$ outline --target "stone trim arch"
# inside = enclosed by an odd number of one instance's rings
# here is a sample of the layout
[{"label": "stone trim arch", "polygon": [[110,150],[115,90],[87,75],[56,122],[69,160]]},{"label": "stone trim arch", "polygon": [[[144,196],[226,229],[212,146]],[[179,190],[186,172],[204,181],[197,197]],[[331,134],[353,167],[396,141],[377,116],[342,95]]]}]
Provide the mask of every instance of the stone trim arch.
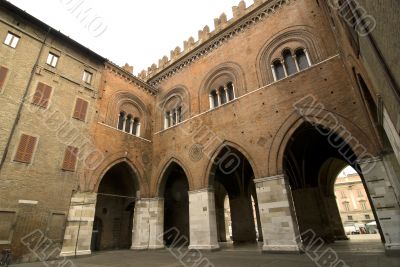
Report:
[{"label": "stone trim arch", "polygon": [[276,34],[268,41],[266,43],[260,51],[257,57],[256,66],[257,72],[261,86],[274,82],[271,66],[272,62],[278,58],[276,53],[281,53],[285,48],[294,51],[301,47],[307,49],[309,55],[313,64],[321,61],[327,57],[327,52],[325,46],[320,38],[313,34],[313,28],[308,26],[294,26],[288,28],[281,32]]},{"label": "stone trim arch", "polygon": [[198,91],[199,107],[199,111],[202,112],[209,110],[209,94],[212,89],[212,87],[219,83],[230,80],[234,85],[234,90],[236,98],[246,93],[245,91],[246,87],[245,73],[244,72],[240,65],[234,62],[226,62],[215,67],[210,71],[207,74],[201,83],[200,87]]},{"label": "stone trim arch", "polygon": [[126,158],[126,152],[121,152],[111,155],[105,159],[101,165],[92,173],[90,181],[91,183],[90,187],[92,192],[97,192],[102,179],[107,172],[113,167],[118,164],[123,162],[127,164],[131,169],[136,176],[134,181],[135,185],[140,192],[141,195],[147,196],[149,192],[149,187],[148,183],[144,178],[144,171],[136,167],[141,165],[136,163],[130,159]]},{"label": "stone trim arch", "polygon": [[[338,114],[325,109],[309,108],[305,106],[303,111],[306,116],[303,117],[295,111],[292,112],[281,126],[273,137],[270,149],[267,154],[268,170],[268,177],[283,173],[283,158],[286,147],[290,139],[294,133],[303,123],[308,122],[312,123],[313,125],[320,126],[329,130],[333,133],[345,140],[356,156],[360,159],[364,156],[366,156],[365,151],[362,147],[367,148],[366,149],[368,156],[373,157],[379,153],[379,149],[372,138],[357,125],[348,119]],[[362,145],[361,147],[356,144],[348,143],[349,137],[348,135],[343,135],[347,132],[338,132],[334,129],[343,127],[350,133],[352,139]],[[332,120],[333,114],[337,120],[336,122]]]},{"label": "stone trim arch", "polygon": [[150,128],[149,117],[150,113],[146,106],[138,97],[127,91],[119,91],[112,96],[109,101],[105,118],[105,123],[115,129],[118,122],[118,115],[121,111],[121,107],[125,105],[131,105],[139,111],[139,115],[134,117],[139,117],[141,122],[141,126],[143,130],[143,136],[150,136]]},{"label": "stone trim arch", "polygon": [[181,161],[176,157],[172,157],[167,161],[165,161],[160,165],[164,167],[158,172],[157,176],[155,192],[155,197],[163,198],[164,193],[164,189],[161,190],[161,186],[165,186],[166,181],[165,177],[164,177],[169,167],[174,163],[180,166],[186,175],[189,186],[189,191],[194,189],[193,188],[192,176],[190,172]]},{"label": "stone trim arch", "polygon": [[230,147],[231,147],[237,150],[247,159],[251,166],[254,174],[254,179],[256,179],[260,177],[260,173],[254,160],[246,150],[240,145],[231,141],[225,140],[217,147],[214,150],[207,165],[207,167],[204,173],[203,174],[203,183],[204,187],[210,187],[214,185],[211,183],[210,176],[212,169],[216,167],[214,163],[215,159],[219,155],[223,148]]},{"label": "stone trim arch", "polygon": [[180,104],[182,108],[183,114],[183,120],[189,118],[191,113],[191,98],[190,93],[186,86],[182,85],[176,85],[169,90],[158,98],[157,97],[156,112],[158,115],[158,122],[160,126],[159,129],[163,130],[165,111],[169,108],[168,105],[174,98],[179,98]]}]

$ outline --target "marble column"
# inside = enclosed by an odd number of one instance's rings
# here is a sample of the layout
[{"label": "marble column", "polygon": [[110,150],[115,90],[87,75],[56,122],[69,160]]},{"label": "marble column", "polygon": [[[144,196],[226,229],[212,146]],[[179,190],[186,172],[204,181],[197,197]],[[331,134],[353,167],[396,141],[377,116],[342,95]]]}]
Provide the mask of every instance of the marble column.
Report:
[{"label": "marble column", "polygon": [[288,189],[288,185],[282,174],[277,176],[269,177],[254,180],[256,187],[260,217],[263,235],[263,252],[300,253],[303,249],[300,238],[297,221],[295,215],[291,193]]},{"label": "marble column", "polygon": [[91,245],[93,225],[95,214],[97,196],[96,193],[85,193],[77,192],[72,197],[67,220],[66,227],[62,249],[60,256],[88,255],[91,254]]},{"label": "marble column", "polygon": [[215,206],[215,199],[214,190],[208,188],[203,190],[193,191],[189,192],[189,214],[190,236],[190,242],[189,249],[206,250],[214,250],[219,249],[219,246],[217,236],[216,215]]},{"label": "marble column", "polygon": [[372,201],[372,204],[376,212],[377,218],[381,228],[385,242],[385,248],[388,253],[395,251],[397,254],[400,250],[400,211],[398,198],[396,195],[390,182],[389,174],[391,175],[381,158],[370,158],[370,159],[359,161],[359,165],[361,169],[364,180]]}]

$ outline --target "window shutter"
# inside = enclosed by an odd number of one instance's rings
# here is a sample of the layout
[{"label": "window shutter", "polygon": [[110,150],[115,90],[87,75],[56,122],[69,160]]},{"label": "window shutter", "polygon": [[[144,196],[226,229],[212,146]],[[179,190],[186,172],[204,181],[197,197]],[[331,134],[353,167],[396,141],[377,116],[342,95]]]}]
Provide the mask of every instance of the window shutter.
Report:
[{"label": "window shutter", "polygon": [[87,111],[88,107],[88,102],[83,100],[82,99],[81,110],[80,115],[80,119],[83,121],[85,121]]},{"label": "window shutter", "polygon": [[8,70],[7,68],[3,67],[0,66],[0,90],[2,90],[4,84],[7,76]]},{"label": "window shutter", "polygon": [[65,152],[64,160],[62,169],[66,171],[75,171],[76,161],[77,160],[78,148],[70,146],[68,146]]},{"label": "window shutter", "polygon": [[35,94],[34,94],[32,103],[43,108],[47,108],[49,101],[52,89],[53,88],[43,83],[39,83],[36,90]]},{"label": "window shutter", "polygon": [[86,116],[88,107],[88,102],[82,99],[78,98],[76,102],[76,104],[73,117],[76,119],[83,121],[85,121]]},{"label": "window shutter", "polygon": [[37,139],[36,137],[31,136],[23,134],[21,137],[14,160],[18,162],[27,163],[31,163],[32,158]]},{"label": "window shutter", "polygon": [[76,102],[74,113],[73,117],[76,119],[80,119],[80,112],[82,104],[82,101],[79,97]]}]

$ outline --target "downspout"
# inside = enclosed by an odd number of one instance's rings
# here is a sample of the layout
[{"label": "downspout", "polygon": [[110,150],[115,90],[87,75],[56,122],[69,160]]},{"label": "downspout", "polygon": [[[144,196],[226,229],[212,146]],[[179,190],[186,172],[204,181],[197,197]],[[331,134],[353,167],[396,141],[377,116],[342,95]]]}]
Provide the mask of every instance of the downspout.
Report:
[{"label": "downspout", "polygon": [[15,119],[8,138],[5,149],[0,162],[0,173],[2,169],[7,156],[8,152],[11,142],[11,140],[15,132],[19,122],[21,115],[22,110],[32,82],[35,72],[36,68],[38,67],[43,50],[48,37],[50,33],[52,28],[49,27],[44,38],[38,55],[34,66],[32,69],[31,74],[24,92],[23,96],[20,101],[19,107],[17,112],[16,119]]}]

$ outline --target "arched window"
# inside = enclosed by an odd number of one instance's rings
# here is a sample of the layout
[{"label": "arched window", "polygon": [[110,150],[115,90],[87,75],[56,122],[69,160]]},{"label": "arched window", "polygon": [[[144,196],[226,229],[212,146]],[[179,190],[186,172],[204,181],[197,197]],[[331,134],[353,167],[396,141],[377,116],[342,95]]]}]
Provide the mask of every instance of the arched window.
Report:
[{"label": "arched window", "polygon": [[139,118],[135,118],[133,121],[132,134],[138,137],[140,137],[140,126],[141,126]]},{"label": "arched window", "polygon": [[286,75],[284,67],[280,60],[275,60],[273,63],[273,72],[275,80],[276,81],[280,80],[286,77]]},{"label": "arched window", "polygon": [[123,130],[124,129],[125,119],[125,114],[126,116],[125,112],[121,111],[119,115],[117,128],[120,130]]},{"label": "arched window", "polygon": [[229,101],[231,101],[235,99],[234,87],[232,82],[230,82],[227,84],[228,96]]},{"label": "arched window", "polygon": [[183,122],[184,118],[183,109],[181,105],[177,106],[171,110],[170,111],[166,111],[165,113],[164,128],[166,129],[170,127],[174,126],[182,122]]},{"label": "arched window", "polygon": [[287,49],[283,51],[282,55],[284,59],[285,66],[287,74],[287,75],[291,75],[296,73],[297,72],[297,68],[291,52],[289,49]]},{"label": "arched window", "polygon": [[272,71],[275,82],[276,81],[280,80],[286,77],[308,68],[312,65],[308,54],[306,49],[299,48],[295,50],[295,55],[292,54],[291,50],[287,49],[283,50],[282,55],[284,60],[284,64],[281,63],[283,62],[279,59],[274,60],[272,64]]},{"label": "arched window", "polygon": [[213,90],[211,91],[209,96],[210,100],[210,108],[212,109],[224,104],[225,104],[235,99],[234,85],[233,82],[228,82],[228,83],[224,85],[219,87],[218,90]]},{"label": "arched window", "polygon": [[301,71],[310,67],[310,63],[307,55],[305,50],[303,49],[297,49],[295,55],[296,53],[296,57],[297,63],[299,67],[300,71]]},{"label": "arched window", "polygon": [[210,104],[211,108],[214,108],[218,106],[219,105],[218,100],[218,96],[216,90],[212,90],[210,94]]},{"label": "arched window", "polygon": [[132,119],[132,115],[129,114],[126,119],[125,125],[125,129],[124,131],[128,133],[131,133],[131,129],[133,121]]},{"label": "arched window", "polygon": [[218,90],[220,97],[221,101],[221,105],[226,103],[227,101],[227,93],[225,89],[227,89],[223,86],[221,86],[221,88],[220,86]]}]

